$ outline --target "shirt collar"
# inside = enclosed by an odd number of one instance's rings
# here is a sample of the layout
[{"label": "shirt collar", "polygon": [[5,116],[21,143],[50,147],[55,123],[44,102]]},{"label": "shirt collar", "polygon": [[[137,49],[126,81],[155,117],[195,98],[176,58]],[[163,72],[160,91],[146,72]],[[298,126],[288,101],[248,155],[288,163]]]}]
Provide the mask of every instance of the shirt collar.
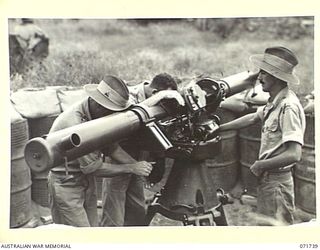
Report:
[{"label": "shirt collar", "polygon": [[90,113],[89,106],[89,98],[84,99],[81,103],[80,108],[82,110],[80,110],[82,114],[86,117],[88,121],[93,119],[92,118],[92,117]]},{"label": "shirt collar", "polygon": [[274,107],[278,106],[278,105],[282,99],[283,99],[288,95],[289,89],[290,88],[286,87],[284,88],[277,94],[272,102],[272,103],[274,106]]},{"label": "shirt collar", "polygon": [[275,96],[275,97],[271,102],[270,97],[264,109],[264,116],[266,117],[270,111],[277,107],[281,101],[282,99],[286,97],[289,91],[289,89],[290,88],[286,87],[282,89],[281,89],[279,93]]}]

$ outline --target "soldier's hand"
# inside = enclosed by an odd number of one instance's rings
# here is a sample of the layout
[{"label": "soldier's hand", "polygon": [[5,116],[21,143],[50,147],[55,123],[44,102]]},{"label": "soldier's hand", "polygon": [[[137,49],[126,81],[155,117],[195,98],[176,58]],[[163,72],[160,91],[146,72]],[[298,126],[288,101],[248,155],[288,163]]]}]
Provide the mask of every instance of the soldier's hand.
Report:
[{"label": "soldier's hand", "polygon": [[164,91],[160,91],[159,93],[161,97],[161,101],[163,99],[176,99],[177,102],[182,106],[186,105],[185,104],[185,102],[183,98],[179,92],[175,90],[162,90]]},{"label": "soldier's hand", "polygon": [[250,74],[248,78],[249,81],[256,81],[258,79],[259,73],[260,72],[254,72]]},{"label": "soldier's hand", "polygon": [[151,172],[153,167],[152,166],[152,162],[142,161],[140,161],[133,164],[132,165],[132,173],[138,175],[144,176],[148,176]]},{"label": "soldier's hand", "polygon": [[179,104],[180,105],[184,106],[185,104],[185,102],[183,98],[179,92],[175,90],[162,90],[142,102],[142,104],[146,105],[150,107],[155,105],[164,99],[175,99]]}]

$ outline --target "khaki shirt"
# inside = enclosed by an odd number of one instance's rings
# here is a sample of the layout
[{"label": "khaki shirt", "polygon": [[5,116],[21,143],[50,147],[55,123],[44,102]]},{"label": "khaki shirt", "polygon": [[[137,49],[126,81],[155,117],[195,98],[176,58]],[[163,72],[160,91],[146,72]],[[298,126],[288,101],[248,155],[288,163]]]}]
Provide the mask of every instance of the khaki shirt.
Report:
[{"label": "khaki shirt", "polygon": [[[53,124],[51,128],[49,133],[64,129],[79,124],[92,120],[89,110],[88,97],[82,101],[73,105],[68,109],[59,115]],[[75,160],[68,162],[68,168],[70,172],[83,172],[84,174],[88,174],[93,172],[98,169],[102,166],[102,156],[100,151],[95,151],[91,153],[78,158]],[[65,167],[63,164],[52,169],[54,171],[65,171]]]},{"label": "khaki shirt", "polygon": [[[259,155],[259,160],[273,157],[285,151],[284,143],[291,141],[296,142],[303,145],[303,141],[305,128],[305,115],[302,107],[296,95],[286,87],[279,92],[272,102],[269,101],[265,106],[258,108],[257,113],[262,122],[261,143]],[[291,165],[287,167],[293,166]]]},{"label": "khaki shirt", "polygon": [[134,86],[130,86],[128,87],[129,91],[130,97],[129,97],[132,102],[136,104],[141,102],[145,100],[146,98],[144,86],[148,84],[148,82],[143,82]]}]

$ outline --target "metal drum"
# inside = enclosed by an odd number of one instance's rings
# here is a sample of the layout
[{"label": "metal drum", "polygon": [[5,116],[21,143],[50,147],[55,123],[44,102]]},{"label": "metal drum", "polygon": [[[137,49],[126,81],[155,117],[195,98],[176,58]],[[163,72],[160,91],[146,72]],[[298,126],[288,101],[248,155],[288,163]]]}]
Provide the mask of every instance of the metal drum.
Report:
[{"label": "metal drum", "polygon": [[55,114],[45,117],[38,118],[28,119],[29,132],[30,138],[39,137],[43,135],[48,133],[55,119],[57,118],[58,114]]},{"label": "metal drum", "polygon": [[[38,204],[45,207],[49,207],[48,197],[48,193],[47,180],[48,171],[44,171],[46,172],[37,173],[35,172],[31,172],[32,179],[31,194],[32,200],[36,202]],[[30,138],[39,137],[43,135],[48,133],[52,125],[52,124],[58,115],[55,114],[50,116],[38,118],[28,119],[29,129]]]},{"label": "metal drum", "polygon": [[260,122],[253,125],[243,129],[239,130],[239,143],[240,153],[241,175],[241,180],[243,185],[243,189],[249,194],[255,196],[257,195],[257,186],[258,184],[257,177],[253,175],[250,169],[251,165],[258,159],[260,147],[261,139],[261,122]]},{"label": "metal drum", "polygon": [[295,200],[296,206],[309,213],[316,214],[316,199],[315,176],[315,146],[314,115],[306,115],[306,129],[304,139],[304,143],[302,154],[302,160],[296,164],[294,170],[295,192]]},{"label": "metal drum", "polygon": [[[205,164],[207,165],[210,177],[215,185],[216,186],[223,189],[225,191],[229,191],[234,188],[238,180],[239,174],[239,157],[237,141],[237,130],[231,130],[229,131],[224,131],[220,133],[221,139],[221,153],[214,158],[205,160]],[[218,109],[217,114],[221,120],[221,124],[234,120],[236,118],[234,113],[225,109]]]},{"label": "metal drum", "polygon": [[31,181],[30,170],[25,161],[24,156],[24,148],[29,136],[28,131],[28,125],[26,119],[22,118],[18,120],[11,120],[11,185],[10,208],[10,228],[16,228],[21,227],[26,224],[30,221],[32,217],[31,206]]}]

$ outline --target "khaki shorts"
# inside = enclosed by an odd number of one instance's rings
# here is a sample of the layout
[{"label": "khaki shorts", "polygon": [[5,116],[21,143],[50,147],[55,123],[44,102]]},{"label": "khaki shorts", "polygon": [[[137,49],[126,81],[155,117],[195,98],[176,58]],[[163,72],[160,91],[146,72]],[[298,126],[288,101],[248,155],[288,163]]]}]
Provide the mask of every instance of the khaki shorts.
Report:
[{"label": "khaki shorts", "polygon": [[265,173],[261,179],[260,179],[257,191],[258,204],[258,212],[276,219],[286,224],[293,224],[294,219],[293,215],[294,207],[294,188],[293,179],[291,171],[281,173]]}]

